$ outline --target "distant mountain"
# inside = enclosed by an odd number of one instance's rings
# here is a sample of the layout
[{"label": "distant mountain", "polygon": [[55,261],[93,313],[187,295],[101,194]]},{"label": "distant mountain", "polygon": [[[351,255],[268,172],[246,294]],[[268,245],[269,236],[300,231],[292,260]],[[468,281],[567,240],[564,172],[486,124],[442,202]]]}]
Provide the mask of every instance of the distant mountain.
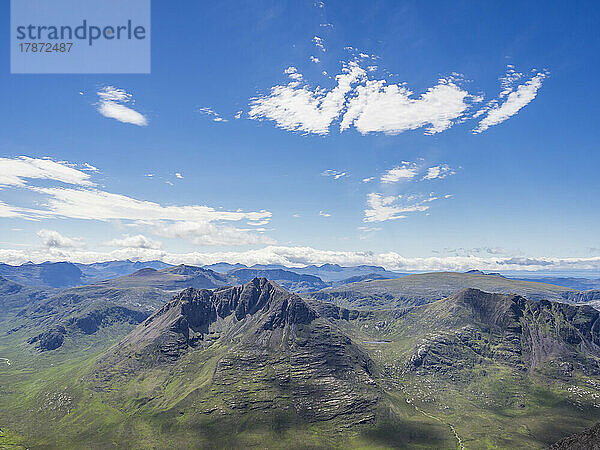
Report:
[{"label": "distant mountain", "polygon": [[19,266],[14,266],[0,263],[0,275],[10,280],[26,286],[30,286],[52,288],[64,288],[83,284],[84,275],[80,268],[74,264],[67,262],[58,262],[54,263],[47,262],[40,264],[26,264]]},{"label": "distant mountain", "polygon": [[509,277],[518,280],[546,283],[557,285],[579,290],[600,290],[600,278],[595,279],[575,277],[560,277],[538,276],[531,276],[527,277]]},{"label": "distant mountain", "polygon": [[230,284],[243,284],[248,282],[255,278],[263,277],[275,282],[289,291],[296,292],[307,292],[319,290],[330,286],[318,277],[313,275],[299,274],[291,271],[280,269],[247,269],[238,269],[231,271],[226,274]]},{"label": "distant mountain", "polygon": [[85,278],[86,285],[94,282],[106,280],[133,273],[144,268],[151,268],[159,270],[165,268],[172,267],[172,265],[159,261],[147,261],[145,262],[125,260],[123,261],[113,261],[88,264],[76,264],[81,270]]},{"label": "distant mountain", "polygon": [[220,263],[216,263],[214,264],[206,265],[202,266],[203,268],[212,270],[216,272],[223,273],[233,270],[243,268],[249,268],[246,265],[238,263],[239,264]]},{"label": "distant mountain", "polygon": [[371,274],[375,273],[393,278],[401,277],[407,274],[388,271],[382,267],[378,266],[361,265],[357,266],[346,267],[335,264],[325,264],[318,266],[314,265],[298,268],[288,269],[297,273],[314,275],[320,277],[324,282],[331,282],[340,281],[352,277]]},{"label": "distant mountain", "polygon": [[410,275],[395,279],[351,283],[336,287],[327,288],[309,295],[318,300],[332,302],[344,307],[374,309],[385,309],[424,304],[447,297],[465,288],[475,288],[494,293],[517,294],[532,300],[545,300],[574,302],[600,299],[600,292],[587,293],[568,288],[549,284],[514,280],[495,275],[487,275],[479,273],[434,272],[424,274]]},{"label": "distant mountain", "polygon": [[228,279],[223,275],[211,270],[199,267],[183,265],[178,265],[158,270],[150,268],[145,268],[126,276],[115,278],[98,283],[98,285],[109,286],[140,286],[157,288],[166,291],[177,291],[190,287],[210,289],[222,286],[228,284]]},{"label": "distant mountain", "polygon": [[288,267],[281,265],[274,264],[264,265],[258,264],[250,267],[240,264],[216,263],[218,264],[207,265],[202,267],[223,273],[238,269],[273,270],[282,270],[292,272],[303,275],[310,275],[318,277],[325,282],[339,282],[345,279],[352,277],[374,274],[374,273],[385,276],[389,278],[396,278],[407,274],[391,272],[379,266],[369,266],[365,265],[357,266],[345,267],[335,264],[311,265],[303,267]]},{"label": "distant mountain", "polygon": [[84,285],[129,274],[146,267],[160,269],[171,266],[160,261],[136,262],[127,260],[88,264],[83,264],[64,262],[34,264],[30,262],[19,266],[13,266],[0,263],[0,275],[17,283],[28,286],[47,288],[66,288]]},{"label": "distant mountain", "polygon": [[370,273],[365,275],[359,275],[351,277],[338,281],[330,283],[331,285],[336,286],[353,283],[366,281],[381,280],[397,278],[396,276],[391,276],[382,274],[374,273]]}]

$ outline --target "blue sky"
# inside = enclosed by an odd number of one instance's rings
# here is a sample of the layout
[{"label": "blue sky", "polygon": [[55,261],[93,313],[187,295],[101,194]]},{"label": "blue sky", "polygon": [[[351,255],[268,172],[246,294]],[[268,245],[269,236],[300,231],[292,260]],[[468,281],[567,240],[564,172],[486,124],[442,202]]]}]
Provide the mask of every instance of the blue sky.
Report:
[{"label": "blue sky", "polygon": [[[152,73],[148,75],[9,75],[9,46],[0,47],[0,60],[4,62],[0,177],[0,260],[11,263],[67,259],[85,262],[129,257],[201,264],[226,260],[232,262],[302,264],[332,262],[343,264],[371,263],[402,270],[461,270],[475,267],[498,270],[593,270],[600,268],[598,146],[596,74],[599,68],[598,5],[592,2],[542,4],[535,2],[335,2],[184,2],[175,10],[167,1],[152,1]],[[9,28],[9,8],[5,1],[1,26]]]}]

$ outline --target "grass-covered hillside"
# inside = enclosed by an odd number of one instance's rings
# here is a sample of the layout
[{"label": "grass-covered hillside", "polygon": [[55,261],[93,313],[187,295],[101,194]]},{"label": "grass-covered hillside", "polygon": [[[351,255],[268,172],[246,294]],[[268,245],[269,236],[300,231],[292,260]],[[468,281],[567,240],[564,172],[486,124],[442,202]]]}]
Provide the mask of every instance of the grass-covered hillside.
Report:
[{"label": "grass-covered hillside", "polygon": [[466,289],[440,300],[417,306],[383,310],[353,310],[291,294],[265,279],[256,279],[245,285],[208,290],[186,289],[164,304],[123,338],[124,323],[115,321],[86,336],[68,332],[61,347],[42,352],[22,340],[21,331],[9,332],[5,320],[0,325],[0,394],[0,445],[28,448],[439,448],[543,448],[600,420],[600,313],[593,308]]}]

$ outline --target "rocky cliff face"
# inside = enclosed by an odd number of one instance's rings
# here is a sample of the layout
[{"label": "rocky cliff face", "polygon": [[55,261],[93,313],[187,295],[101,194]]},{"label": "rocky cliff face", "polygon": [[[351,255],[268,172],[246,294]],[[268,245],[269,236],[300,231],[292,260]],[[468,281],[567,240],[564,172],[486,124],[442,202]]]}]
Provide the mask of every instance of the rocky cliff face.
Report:
[{"label": "rocky cliff face", "polygon": [[[196,402],[203,404],[217,404],[231,415],[259,412],[269,414],[287,412],[303,422],[337,420],[348,426],[373,420],[380,395],[373,379],[374,363],[352,340],[308,305],[298,296],[287,292],[277,285],[263,278],[257,278],[244,285],[218,289],[214,291],[189,289],[183,291],[137,327],[132,333],[100,359],[90,377],[94,389],[103,392],[116,385],[124,386],[151,373],[170,374],[169,383],[178,384],[178,378],[191,369],[195,378],[207,366],[213,367],[207,384],[197,392]],[[173,401],[166,393],[152,399],[158,404]],[[210,407],[205,414],[212,414]]]},{"label": "rocky cliff face", "polygon": [[588,374],[600,374],[600,367],[596,358],[600,356],[600,312],[588,306],[575,307],[570,305],[545,301],[531,301],[515,295],[491,294],[474,289],[466,289],[440,302],[435,308],[446,310],[447,314],[434,331],[418,342],[412,356],[407,363],[409,370],[423,370],[444,371],[466,366],[472,366],[486,358],[526,370],[533,371],[540,368],[562,367],[563,375],[576,366]]},{"label": "rocky cliff face", "polygon": [[[123,341],[122,346],[140,349],[153,345],[168,359],[175,359],[190,347],[207,347],[220,338],[247,334],[246,339],[258,339],[262,331],[273,331],[280,328],[309,323],[316,318],[316,313],[298,296],[291,294],[264,278],[257,278],[246,284],[236,287],[221,288],[214,291],[189,288],[181,292],[145,321],[129,336]],[[252,327],[252,333],[247,333]]]}]

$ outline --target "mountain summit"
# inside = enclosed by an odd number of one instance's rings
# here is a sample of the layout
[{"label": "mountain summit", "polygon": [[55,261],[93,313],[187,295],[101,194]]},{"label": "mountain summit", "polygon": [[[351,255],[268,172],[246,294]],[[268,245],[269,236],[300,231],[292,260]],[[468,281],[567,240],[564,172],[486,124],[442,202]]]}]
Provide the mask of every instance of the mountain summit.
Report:
[{"label": "mountain summit", "polygon": [[299,296],[290,293],[264,278],[256,278],[244,285],[213,290],[185,289],[138,326],[134,331],[100,358],[87,378],[92,388],[120,408],[134,402],[143,402],[145,411],[172,417],[172,425],[185,421],[187,428],[214,430],[217,422],[225,435],[224,421],[234,426],[239,421],[261,427],[279,423],[286,428],[314,423],[325,428],[353,427],[374,421],[382,394],[373,379],[374,361],[335,325],[323,318]]}]

